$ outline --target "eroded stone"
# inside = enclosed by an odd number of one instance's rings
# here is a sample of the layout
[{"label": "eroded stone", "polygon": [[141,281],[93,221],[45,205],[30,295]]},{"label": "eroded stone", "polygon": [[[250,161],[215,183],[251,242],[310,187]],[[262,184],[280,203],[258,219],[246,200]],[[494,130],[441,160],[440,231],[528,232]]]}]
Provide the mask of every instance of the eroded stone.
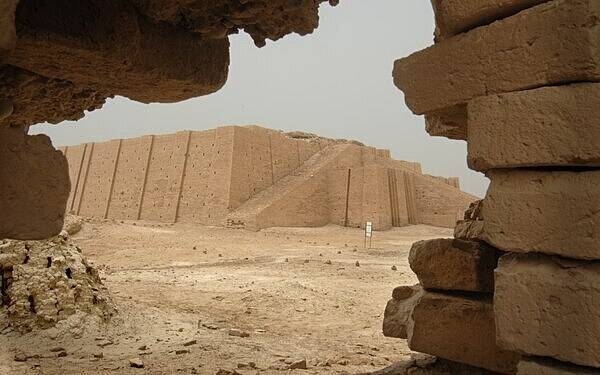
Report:
[{"label": "eroded stone", "polygon": [[388,303],[385,310],[383,326],[383,333],[386,337],[390,337],[407,339],[408,335],[412,311],[424,293],[423,288],[419,285],[413,286],[400,286],[394,289],[392,296],[393,297]]},{"label": "eroded stone", "polygon": [[488,24],[496,20],[504,18],[525,9],[550,0],[432,0],[432,4],[434,8],[436,20],[436,39],[439,41],[474,28],[480,26]]},{"label": "eroded stone", "polygon": [[410,266],[417,276],[422,286],[426,289],[477,292],[493,293],[493,271],[497,263],[496,250],[482,242],[466,241],[455,239],[436,239],[417,242],[412,246],[409,257]]},{"label": "eroded stone", "polygon": [[600,367],[600,343],[598,339],[600,328],[598,324],[600,291],[600,264],[593,262],[585,262],[547,256],[540,254],[508,254],[500,258],[496,272],[494,304],[497,327],[496,331],[498,344],[505,349],[538,356],[547,356],[585,366]]},{"label": "eroded stone", "polygon": [[[414,290],[403,289],[403,295],[413,295],[402,301],[394,299],[388,303],[384,320],[384,332],[397,333],[400,338],[406,332],[410,349],[450,360],[506,374],[515,374],[520,355],[498,348],[495,341],[495,332],[494,313],[491,298],[461,297],[429,292],[419,292],[418,288]],[[398,306],[402,308],[398,309],[389,306]]]},{"label": "eroded stone", "polygon": [[513,252],[538,252],[561,255],[567,257],[585,259],[600,259],[600,253],[600,181],[600,171],[587,170],[581,171],[495,170],[488,172],[491,182],[487,196],[483,202],[484,227],[482,237],[487,243],[501,250]]},{"label": "eroded stone", "polygon": [[509,168],[533,166],[600,166],[600,128],[597,123],[600,112],[600,83],[585,83],[545,88],[483,97],[471,101],[468,106],[469,119],[468,134],[468,162],[472,169],[483,171],[495,168]]},{"label": "eroded stone", "polygon": [[69,195],[70,185],[67,162],[63,154],[53,148],[49,138],[45,135],[27,136],[22,128],[0,127],[0,182],[0,211],[2,215],[0,222],[0,238],[29,239],[43,239],[58,234],[62,229],[67,200]]},{"label": "eroded stone", "polygon": [[48,2],[35,0],[26,2],[18,8],[17,17],[19,42],[9,59],[9,63],[46,77],[70,81],[79,86],[116,95],[122,95],[141,102],[175,102],[215,92],[223,86],[227,78],[229,62],[229,39],[207,39],[164,23],[152,23],[139,16],[134,7],[126,2],[109,2],[98,0],[74,3],[67,0]]},{"label": "eroded stone", "polygon": [[595,24],[600,15],[600,3],[594,0],[554,0],[494,23],[451,38],[396,62],[393,75],[395,83],[405,94],[407,105],[417,114],[424,114],[463,104],[476,97],[574,81],[600,81],[599,57],[596,51]]},{"label": "eroded stone", "polygon": [[0,64],[2,64],[14,47],[16,43],[15,13],[19,0],[0,0]]}]

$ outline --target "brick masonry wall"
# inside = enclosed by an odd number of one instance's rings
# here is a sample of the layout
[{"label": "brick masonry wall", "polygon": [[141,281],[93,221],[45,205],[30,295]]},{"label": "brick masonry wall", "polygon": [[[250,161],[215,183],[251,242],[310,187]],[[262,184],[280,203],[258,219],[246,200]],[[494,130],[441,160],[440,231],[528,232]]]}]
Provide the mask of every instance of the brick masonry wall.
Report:
[{"label": "brick masonry wall", "polygon": [[476,198],[457,190],[458,179],[422,177],[420,163],[392,160],[389,151],[353,144],[340,144],[323,138],[295,139],[279,132],[255,126],[244,127],[230,126],[200,132],[190,131],[66,147],[60,148],[68,159],[72,190],[66,209],[80,215],[101,218],[171,222],[191,222],[210,225],[222,225],[233,212],[240,211],[244,222],[252,215],[253,227],[259,228],[277,225],[314,226],[332,223],[354,227],[364,227],[365,221],[372,221],[376,230],[419,223],[452,227],[457,214]]}]

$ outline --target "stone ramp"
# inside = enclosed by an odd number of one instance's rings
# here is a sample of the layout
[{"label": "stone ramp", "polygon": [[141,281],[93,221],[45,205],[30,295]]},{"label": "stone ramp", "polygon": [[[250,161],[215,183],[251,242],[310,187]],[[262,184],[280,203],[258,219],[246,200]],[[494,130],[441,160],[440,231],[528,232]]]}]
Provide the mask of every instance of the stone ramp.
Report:
[{"label": "stone ramp", "polygon": [[[346,152],[358,146],[350,144],[335,144],[325,148],[311,157],[294,172],[288,175],[272,186],[257,194],[227,216],[225,226],[233,228],[240,228],[252,230],[258,230],[270,226],[271,222],[276,223],[280,226],[284,223],[290,226],[319,226],[328,224],[328,215],[319,214],[320,209],[327,209],[327,203],[328,197],[326,185],[327,181],[327,171],[334,167],[344,156]],[[291,206],[299,206],[304,204],[304,208],[298,207],[296,215],[289,215]],[[276,208],[286,206],[285,212]]]}]

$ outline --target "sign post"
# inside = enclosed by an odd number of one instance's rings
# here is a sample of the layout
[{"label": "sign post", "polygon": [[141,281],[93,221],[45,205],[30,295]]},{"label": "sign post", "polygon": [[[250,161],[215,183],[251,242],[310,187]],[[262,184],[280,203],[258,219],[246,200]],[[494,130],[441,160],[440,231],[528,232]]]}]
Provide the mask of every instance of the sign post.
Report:
[{"label": "sign post", "polygon": [[373,223],[371,222],[366,222],[365,229],[365,238],[364,247],[367,248],[367,238],[369,243],[368,248],[371,248],[373,232]]}]

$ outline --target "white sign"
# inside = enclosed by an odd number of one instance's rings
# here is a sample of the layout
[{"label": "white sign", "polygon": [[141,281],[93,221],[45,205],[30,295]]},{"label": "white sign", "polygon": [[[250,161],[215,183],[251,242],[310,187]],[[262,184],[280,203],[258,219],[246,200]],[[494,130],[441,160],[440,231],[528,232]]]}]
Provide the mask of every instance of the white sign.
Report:
[{"label": "white sign", "polygon": [[368,237],[372,237],[373,227],[373,226],[372,222],[366,222],[365,231],[365,236]]}]

